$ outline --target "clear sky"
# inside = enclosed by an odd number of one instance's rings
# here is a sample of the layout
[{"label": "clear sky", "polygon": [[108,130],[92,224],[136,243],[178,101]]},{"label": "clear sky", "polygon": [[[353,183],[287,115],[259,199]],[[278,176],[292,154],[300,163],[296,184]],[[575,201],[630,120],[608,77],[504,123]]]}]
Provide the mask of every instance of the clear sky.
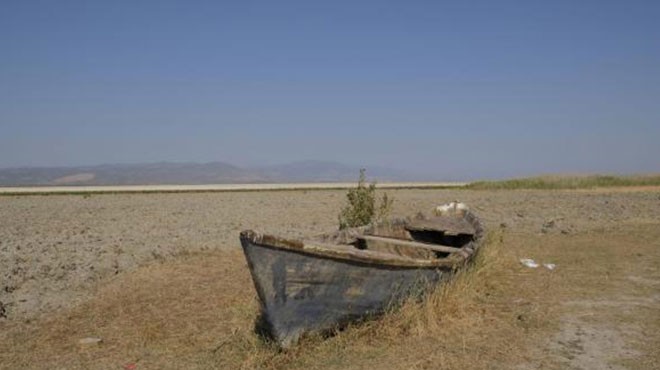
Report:
[{"label": "clear sky", "polygon": [[310,159],[388,166],[461,178],[517,176],[550,173],[598,172],[629,173],[660,172],[660,1],[309,1],[58,1],[0,1],[0,167],[71,165],[165,161],[224,161],[240,165],[258,165]]}]

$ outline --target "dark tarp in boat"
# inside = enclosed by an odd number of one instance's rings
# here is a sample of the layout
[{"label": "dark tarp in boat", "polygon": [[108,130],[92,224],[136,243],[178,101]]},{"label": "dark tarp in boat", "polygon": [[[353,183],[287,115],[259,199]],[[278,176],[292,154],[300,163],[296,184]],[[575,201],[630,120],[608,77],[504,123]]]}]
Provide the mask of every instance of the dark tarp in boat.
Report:
[{"label": "dark tarp in boat", "polygon": [[261,328],[284,348],[289,347],[304,333],[325,331],[384,312],[391,305],[399,302],[410,294],[449,278],[456,269],[470,259],[479,246],[483,237],[483,229],[480,222],[470,211],[453,207],[450,212],[428,218],[400,219],[359,228],[348,229],[306,240],[291,240],[247,230],[239,235],[261,306]]}]

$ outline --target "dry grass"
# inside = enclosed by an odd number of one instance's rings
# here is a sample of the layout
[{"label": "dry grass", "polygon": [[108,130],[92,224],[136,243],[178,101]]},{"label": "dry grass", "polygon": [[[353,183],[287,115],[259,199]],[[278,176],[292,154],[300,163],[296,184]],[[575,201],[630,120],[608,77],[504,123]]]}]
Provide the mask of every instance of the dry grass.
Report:
[{"label": "dry grass", "polygon": [[[239,251],[232,252],[187,256],[180,256],[178,261],[170,264],[154,264],[117,278],[97,291],[94,298],[68,312],[52,316],[27,327],[16,322],[11,338],[14,346],[10,359],[0,359],[0,363],[12,364],[24,368],[44,367],[89,368],[116,368],[122,364],[136,362],[151,368],[184,367],[185,362],[212,348],[228,334],[247,327],[256,313],[256,303],[253,298],[248,273]],[[77,340],[90,336],[103,338],[103,343],[96,348],[79,348]]]},{"label": "dry grass", "polygon": [[[452,369],[462,367],[468,364],[473,368],[486,368],[495,361],[502,361],[504,352],[510,355],[506,360],[513,363],[521,360],[521,352],[510,350],[524,345],[521,338],[529,339],[529,335],[521,335],[534,327],[546,324],[539,315],[548,315],[550,310],[539,310],[535,304],[519,310],[516,304],[511,305],[506,297],[516,276],[509,271],[519,271],[512,255],[506,251],[502,234],[492,235],[490,241],[471,267],[460,272],[451,283],[441,286],[422,301],[412,300],[380,319],[353,326],[337,333],[331,338],[311,337],[293,349],[285,352],[278,351],[271,345],[262,343],[250,330],[238,333],[226,343],[226,350],[215,354],[207,362],[224,368],[307,369],[348,368],[441,368]],[[502,335],[512,339],[505,341],[496,340]]]},{"label": "dry grass", "polygon": [[[410,301],[382,318],[348,328],[329,338],[309,337],[291,351],[280,352],[253,333],[253,325],[258,309],[250,278],[242,256],[239,251],[183,256],[172,262],[154,264],[119,277],[98,289],[94,298],[73,309],[30,324],[14,323],[0,328],[0,368],[77,368],[120,369],[125,364],[136,363],[139,369],[179,369],[210,368],[245,369],[372,369],[465,369],[510,368],[531,363],[547,368],[564,368],[563,359],[541,349],[560,329],[561,318],[572,311],[559,303],[574,300],[593,300],[606,295],[612,299],[622,293],[637,297],[657,293],[657,286],[634,286],[626,280],[629,274],[638,273],[652,279],[660,278],[660,232],[657,223],[618,230],[604,230],[576,235],[538,235],[495,232],[470,268],[463,271],[450,283],[440,287],[423,301]],[[629,365],[634,368],[651,369],[660,357],[660,323],[653,307],[636,306],[623,313],[605,306],[599,317],[633,323],[647,328],[646,338],[639,344],[643,354]],[[517,262],[522,256],[558,263],[558,271],[526,269]],[[100,336],[104,343],[94,348],[79,348],[77,340],[88,336]]]},{"label": "dry grass", "polygon": [[[483,341],[494,332],[513,338],[534,323],[511,320],[516,314],[498,300],[509,284],[506,271],[512,267],[501,241],[490,243],[478,257],[474,266],[458,275],[454,281],[433,292],[424,302],[409,302],[384,318],[346,329],[330,339],[307,338],[304,343],[287,352],[280,352],[253,333],[253,322],[257,312],[257,305],[242,257],[235,252],[188,257],[176,263],[153,265],[117,279],[98,291],[94,299],[66,314],[58,315],[27,329],[13,331],[14,352],[2,362],[17,367],[60,366],[70,368],[109,368],[136,361],[143,368],[209,368],[218,366],[225,368],[318,368],[371,367],[375,361],[381,366],[416,364],[413,368],[424,368],[431,364],[442,364],[442,368],[453,368],[467,361],[487,364],[517,342],[508,341],[493,345]],[[97,348],[78,349],[77,340],[88,336],[99,336],[105,341]],[[399,353],[393,360],[391,353]]]}]

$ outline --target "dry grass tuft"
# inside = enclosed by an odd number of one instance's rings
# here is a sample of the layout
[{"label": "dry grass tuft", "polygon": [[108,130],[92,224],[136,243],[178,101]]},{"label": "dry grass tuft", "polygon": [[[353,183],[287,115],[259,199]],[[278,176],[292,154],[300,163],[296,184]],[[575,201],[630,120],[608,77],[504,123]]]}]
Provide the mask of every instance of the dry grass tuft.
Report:
[{"label": "dry grass tuft", "polygon": [[[550,312],[535,305],[511,305],[511,290],[518,289],[520,294],[536,294],[515,283],[515,271],[520,270],[514,257],[506,250],[503,232],[497,232],[490,235],[485,247],[480,251],[472,265],[458,272],[454,279],[431,292],[422,300],[411,299],[379,319],[357,324],[336,333],[331,338],[309,337],[293,349],[283,352],[278,351],[271,345],[256,341],[253,334],[245,332],[232,343],[231,355],[227,352],[215,357],[215,363],[227,368],[299,369],[352,368],[415,368],[451,369],[468,366],[472,368],[487,368],[494,362],[502,361],[515,363],[524,359],[523,352],[518,349],[524,346],[523,338],[530,338],[529,332],[546,325],[546,316]],[[500,340],[502,336],[508,337],[506,341]]]}]

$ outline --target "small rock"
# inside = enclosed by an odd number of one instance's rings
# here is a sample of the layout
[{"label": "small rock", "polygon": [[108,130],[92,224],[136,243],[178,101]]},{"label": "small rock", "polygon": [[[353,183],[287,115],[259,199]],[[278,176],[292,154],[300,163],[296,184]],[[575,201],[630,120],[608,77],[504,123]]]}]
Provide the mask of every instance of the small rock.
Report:
[{"label": "small rock", "polygon": [[5,318],[7,317],[6,310],[4,303],[0,301],[0,318]]},{"label": "small rock", "polygon": [[102,341],[102,339],[97,337],[88,337],[86,338],[81,339],[77,342],[82,346],[94,346],[100,344]]}]

